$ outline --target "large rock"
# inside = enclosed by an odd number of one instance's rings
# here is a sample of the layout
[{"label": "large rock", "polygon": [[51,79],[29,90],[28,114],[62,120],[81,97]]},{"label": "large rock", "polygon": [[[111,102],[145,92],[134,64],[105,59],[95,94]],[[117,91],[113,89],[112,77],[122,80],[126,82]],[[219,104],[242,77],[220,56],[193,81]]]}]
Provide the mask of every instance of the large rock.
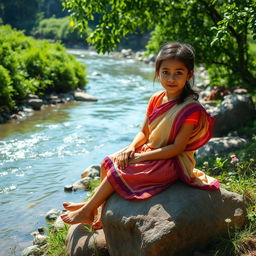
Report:
[{"label": "large rock", "polygon": [[68,234],[66,240],[66,256],[92,256],[96,255],[101,256],[107,256],[109,255],[108,250],[106,244],[105,236],[103,230],[90,231],[82,224],[75,224],[77,225],[72,225],[69,229]]},{"label": "large rock", "polygon": [[220,137],[212,138],[207,144],[202,147],[197,151],[196,156],[197,158],[201,158],[206,157],[213,156],[216,154],[226,152],[231,152],[236,149],[238,149],[245,146],[246,145],[248,141],[246,139],[239,137],[227,136],[229,137]]},{"label": "large rock", "polygon": [[225,136],[229,132],[237,129],[245,124],[249,121],[255,119],[256,114],[255,107],[252,100],[251,96],[245,95],[232,94],[225,97],[222,103],[216,107],[208,110],[208,111],[215,119],[213,131],[213,136],[216,137]]},{"label": "large rock", "polygon": [[[242,196],[227,191],[223,189],[212,191],[202,190],[190,187],[178,181],[165,191],[146,200],[125,200],[115,193],[108,200],[105,206],[103,214],[103,228],[105,233],[110,255],[113,256],[152,256],[193,255],[193,251],[202,249],[208,244],[210,240],[226,232],[228,228],[234,227],[239,228],[243,226],[246,216],[245,209]],[[230,219],[231,223],[224,222]]]}]

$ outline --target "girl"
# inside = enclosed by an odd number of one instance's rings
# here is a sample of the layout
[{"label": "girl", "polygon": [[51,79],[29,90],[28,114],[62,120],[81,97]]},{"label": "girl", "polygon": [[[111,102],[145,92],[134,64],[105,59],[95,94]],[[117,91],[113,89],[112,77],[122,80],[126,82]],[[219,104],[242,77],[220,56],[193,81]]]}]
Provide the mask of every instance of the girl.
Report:
[{"label": "girl", "polygon": [[[219,189],[219,182],[215,179],[206,175],[201,171],[195,168],[195,162],[194,155],[195,151],[206,143],[211,138],[213,123],[213,119],[198,102],[198,94],[191,89],[190,81],[193,77],[194,69],[194,50],[190,45],[175,42],[164,45],[157,57],[155,67],[155,78],[159,80],[164,90],[156,93],[150,98],[144,123],[141,130],[135,137],[130,145],[122,150],[103,159],[101,167],[101,174],[102,182],[93,196],[88,202],[79,204],[71,203],[63,203],[63,206],[70,212],[61,216],[64,222],[71,224],[80,223],[93,223],[96,209],[115,191],[122,197],[126,199],[146,199],[166,189],[174,182],[179,179],[191,186],[197,187],[203,189]],[[95,226],[102,224],[99,220]]]}]

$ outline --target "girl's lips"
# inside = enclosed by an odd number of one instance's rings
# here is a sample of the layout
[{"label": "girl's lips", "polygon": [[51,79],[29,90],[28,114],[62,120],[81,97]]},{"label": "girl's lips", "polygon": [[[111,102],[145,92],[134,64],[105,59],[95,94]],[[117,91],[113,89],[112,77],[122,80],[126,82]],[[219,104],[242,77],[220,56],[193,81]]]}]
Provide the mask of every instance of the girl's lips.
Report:
[{"label": "girl's lips", "polygon": [[176,85],[166,85],[169,87],[176,87]]}]

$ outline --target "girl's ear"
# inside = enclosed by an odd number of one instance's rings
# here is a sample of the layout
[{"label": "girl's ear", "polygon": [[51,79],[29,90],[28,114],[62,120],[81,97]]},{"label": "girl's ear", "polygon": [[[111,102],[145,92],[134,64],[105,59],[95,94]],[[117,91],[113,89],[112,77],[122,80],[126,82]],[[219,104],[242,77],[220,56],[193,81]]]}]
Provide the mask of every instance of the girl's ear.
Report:
[{"label": "girl's ear", "polygon": [[188,81],[192,78],[194,74],[194,70],[191,70],[188,75],[187,81]]}]

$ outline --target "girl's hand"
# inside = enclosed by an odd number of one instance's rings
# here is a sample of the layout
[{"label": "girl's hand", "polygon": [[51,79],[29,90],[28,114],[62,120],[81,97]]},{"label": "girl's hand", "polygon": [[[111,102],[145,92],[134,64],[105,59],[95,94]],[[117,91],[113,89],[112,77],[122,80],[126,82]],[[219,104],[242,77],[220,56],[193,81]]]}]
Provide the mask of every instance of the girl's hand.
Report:
[{"label": "girl's hand", "polygon": [[123,151],[118,154],[116,158],[117,164],[121,169],[123,169],[127,167],[129,163],[129,159],[133,158],[135,153],[135,147],[131,145],[129,146]]},{"label": "girl's hand", "polygon": [[138,163],[145,160],[143,158],[142,156],[143,155],[139,153],[135,153],[133,159],[132,157],[129,161],[129,163]]}]

